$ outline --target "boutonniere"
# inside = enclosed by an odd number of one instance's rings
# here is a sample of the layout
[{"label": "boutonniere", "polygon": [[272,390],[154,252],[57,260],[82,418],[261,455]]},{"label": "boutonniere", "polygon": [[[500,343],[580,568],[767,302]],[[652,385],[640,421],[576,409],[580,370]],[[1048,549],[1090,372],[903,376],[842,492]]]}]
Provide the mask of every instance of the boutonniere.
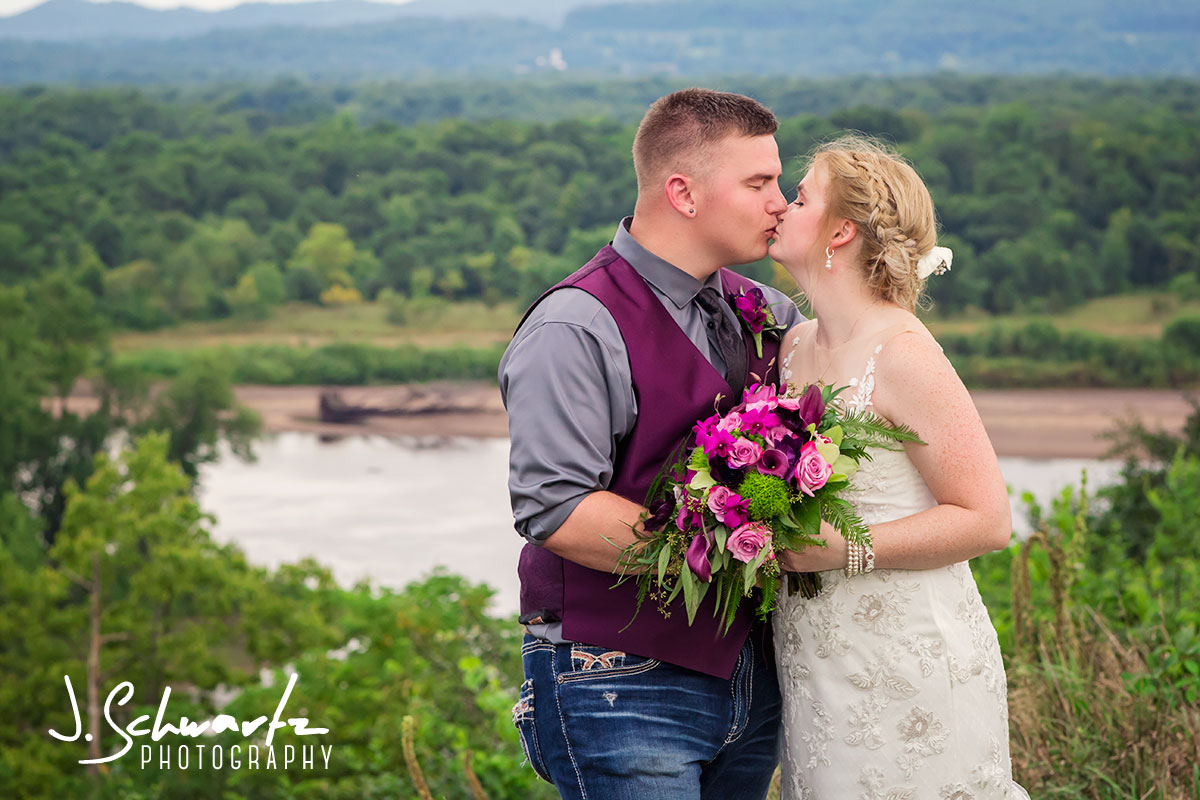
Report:
[{"label": "boutonniere", "polygon": [[761,289],[755,286],[747,292],[743,290],[740,294],[732,295],[732,305],[736,315],[754,340],[757,357],[762,358],[762,338],[764,334],[778,335],[786,327],[778,323]]}]

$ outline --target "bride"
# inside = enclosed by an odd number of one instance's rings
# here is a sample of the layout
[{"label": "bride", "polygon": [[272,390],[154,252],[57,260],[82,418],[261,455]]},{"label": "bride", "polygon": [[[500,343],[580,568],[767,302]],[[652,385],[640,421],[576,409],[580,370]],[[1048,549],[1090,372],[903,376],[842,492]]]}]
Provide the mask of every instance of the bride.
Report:
[{"label": "bride", "polygon": [[997,459],[971,398],[933,337],[912,312],[927,276],[950,267],[950,251],[936,247],[935,215],[928,191],[911,166],[872,140],[848,136],[819,148],[781,224],[769,254],[794,277],[812,305],[815,318],[790,329],[783,344],[782,380],[800,386],[815,382],[848,387],[838,398],[848,406],[915,429],[924,442],[898,451],[877,450],[853,478],[849,498],[870,528],[874,548],[851,547],[824,522],[828,547],[785,555],[785,570],[821,572],[823,589],[816,597],[784,596],[773,618],[784,710],[783,797],[795,800],[968,800],[1029,798],[1011,778],[1006,684],[998,641],[966,560],[1007,546],[1012,531],[1009,502]]}]

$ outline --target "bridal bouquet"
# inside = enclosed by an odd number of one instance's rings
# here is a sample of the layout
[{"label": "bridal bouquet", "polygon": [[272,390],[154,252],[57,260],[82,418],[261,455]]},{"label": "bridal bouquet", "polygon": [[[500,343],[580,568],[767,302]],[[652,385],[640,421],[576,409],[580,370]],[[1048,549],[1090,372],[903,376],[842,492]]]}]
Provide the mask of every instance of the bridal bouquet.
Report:
[{"label": "bridal bouquet", "polygon": [[[638,610],[647,596],[656,601],[662,614],[682,592],[690,625],[704,596],[715,592],[715,614],[722,614],[727,631],[742,600],[757,586],[761,591],[757,612],[763,618],[773,609],[782,577],[777,552],[826,545],[819,535],[821,519],[827,520],[849,543],[870,544],[869,530],[842,493],[870,447],[896,448],[904,441],[920,441],[911,429],[889,425],[865,412],[845,413],[834,400],[843,389],[810,385],[801,395],[778,395],[775,387],[756,384],[746,390],[742,403],[724,415],[716,414],[697,422],[678,459],[667,466],[651,490],[638,541],[625,548],[621,555],[622,581],[634,575],[639,584]],[[796,587],[810,597],[820,588],[816,573],[796,576]]]}]

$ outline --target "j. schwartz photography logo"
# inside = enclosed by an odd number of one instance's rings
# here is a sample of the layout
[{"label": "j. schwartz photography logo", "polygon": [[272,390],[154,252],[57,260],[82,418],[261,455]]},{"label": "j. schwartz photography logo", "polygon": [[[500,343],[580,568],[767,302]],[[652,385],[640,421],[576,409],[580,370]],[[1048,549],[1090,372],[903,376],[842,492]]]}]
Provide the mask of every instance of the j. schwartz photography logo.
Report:
[{"label": "j. schwartz photography logo", "polygon": [[[178,726],[164,722],[171,688],[165,687],[152,727],[146,728],[150,715],[140,715],[123,728],[112,719],[112,706],[125,706],[134,695],[134,685],[128,681],[120,683],[108,695],[104,704],[103,715],[110,728],[125,741],[123,749],[106,756],[80,760],[83,765],[108,763],[125,756],[134,746],[134,737],[150,736],[153,742],[159,742],[168,735],[195,738],[229,732],[240,732],[243,738],[251,737],[267,722],[263,743],[236,744],[228,747],[221,744],[140,744],[140,769],[153,764],[161,769],[222,768],[241,769],[287,769],[294,766],[301,769],[328,768],[333,749],[331,745],[284,745],[278,754],[272,743],[276,730],[291,726],[298,737],[329,733],[327,728],[310,728],[308,717],[284,717],[284,709],[299,676],[293,672],[271,719],[264,716],[240,722],[232,715],[220,714],[208,720],[193,722],[181,715]],[[94,738],[92,733],[84,733],[79,708],[70,677],[63,675],[75,720],[75,732],[69,736],[50,729],[49,734],[60,741],[75,742],[82,736],[89,743]]]}]

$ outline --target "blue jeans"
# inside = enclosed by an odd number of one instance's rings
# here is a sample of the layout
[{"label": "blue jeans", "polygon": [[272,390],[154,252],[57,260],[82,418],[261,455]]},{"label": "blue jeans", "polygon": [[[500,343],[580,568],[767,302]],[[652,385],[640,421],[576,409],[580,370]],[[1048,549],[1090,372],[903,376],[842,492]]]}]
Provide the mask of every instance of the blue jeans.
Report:
[{"label": "blue jeans", "polygon": [[760,800],[766,795],[780,753],[780,698],[772,653],[764,652],[762,626],[756,625],[741,652],[731,680],[724,680],[651,659],[580,644],[554,644],[527,635],[521,651],[525,678],[513,717],[528,759],[538,776],[552,783],[563,798],[610,800]]}]

